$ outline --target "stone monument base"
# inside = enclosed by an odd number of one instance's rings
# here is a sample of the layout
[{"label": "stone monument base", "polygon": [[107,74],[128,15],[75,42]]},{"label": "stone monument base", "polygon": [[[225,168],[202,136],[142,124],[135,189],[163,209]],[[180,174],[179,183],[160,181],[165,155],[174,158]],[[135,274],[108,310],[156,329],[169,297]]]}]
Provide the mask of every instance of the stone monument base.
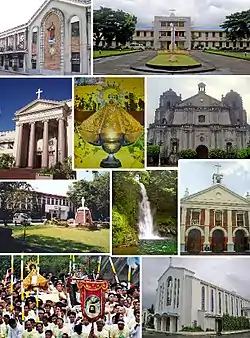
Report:
[{"label": "stone monument base", "polygon": [[87,224],[85,223],[91,224],[92,222],[92,218],[91,213],[89,209],[85,210],[80,210],[78,209],[75,216],[75,224],[82,225]]}]

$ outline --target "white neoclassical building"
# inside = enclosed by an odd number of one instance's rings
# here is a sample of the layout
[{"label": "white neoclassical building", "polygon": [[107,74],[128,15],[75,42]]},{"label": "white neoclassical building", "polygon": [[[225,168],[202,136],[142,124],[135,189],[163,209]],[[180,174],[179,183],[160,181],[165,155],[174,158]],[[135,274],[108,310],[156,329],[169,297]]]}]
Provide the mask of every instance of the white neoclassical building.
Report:
[{"label": "white neoclassical building", "polygon": [[38,98],[16,112],[14,119],[17,128],[13,131],[0,132],[0,155],[5,154],[13,155],[15,159],[15,166],[18,168],[48,168],[54,165],[58,162],[62,162],[65,158],[71,156],[72,142],[72,100],[58,101],[40,99],[41,90],[38,90]]},{"label": "white neoclassical building", "polygon": [[[180,212],[181,216],[180,227],[180,249],[181,253],[197,254],[201,252],[208,254],[213,252],[220,253],[230,252],[243,253],[250,253],[250,243],[249,239],[250,229],[250,196],[248,193],[246,197],[241,196],[222,184],[223,175],[219,173],[220,165],[217,165],[218,172],[213,174],[213,184],[206,189],[190,195],[187,188],[184,196],[180,201]],[[184,164],[182,170],[186,169]]]},{"label": "white neoclassical building", "polygon": [[159,108],[156,108],[154,122],[149,125],[147,140],[149,144],[156,145],[161,145],[161,158],[169,158],[170,154],[175,154],[182,150],[192,149],[196,151],[199,158],[208,158],[208,150],[217,149],[230,150],[234,148],[240,149],[245,148],[249,145],[250,137],[250,127],[247,121],[247,115],[244,109],[241,96],[236,92],[232,90],[224,96],[222,95],[221,100],[217,100],[206,93],[206,85],[203,83],[198,83],[198,91],[193,96],[183,99],[181,95],[177,95],[175,91],[171,89],[168,90],[161,95],[159,101]]},{"label": "white neoclassical building", "polygon": [[[73,74],[90,74],[91,56],[91,0],[45,0],[27,23],[13,28],[0,33],[0,69],[10,70],[32,74],[54,75]],[[3,10],[1,15],[5,15]]]},{"label": "white neoclassical building", "polygon": [[183,267],[176,267],[171,264],[158,280],[158,284],[156,292],[156,299],[154,319],[155,323],[155,330],[162,332],[178,332],[184,327],[189,327],[200,326],[204,331],[208,330],[220,331],[222,323],[222,318],[223,314],[227,314],[231,316],[244,316],[250,319],[250,300],[243,297],[235,292],[227,290],[222,287],[201,279],[195,276],[195,272],[189,270]]}]

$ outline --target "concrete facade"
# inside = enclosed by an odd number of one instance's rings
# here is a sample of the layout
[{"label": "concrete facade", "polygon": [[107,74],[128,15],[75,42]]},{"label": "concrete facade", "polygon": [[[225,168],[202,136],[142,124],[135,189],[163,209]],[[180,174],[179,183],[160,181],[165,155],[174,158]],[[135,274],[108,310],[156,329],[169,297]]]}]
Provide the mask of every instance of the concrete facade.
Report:
[{"label": "concrete facade", "polygon": [[198,92],[189,98],[182,99],[181,95],[177,95],[171,88],[160,96],[159,103],[159,108],[156,109],[155,114],[154,123],[149,124],[147,142],[154,145],[161,145],[161,157],[167,158],[172,154],[177,154],[180,150],[195,149],[200,156],[206,158],[208,150],[221,148],[225,150],[246,148],[250,139],[250,127],[247,123],[246,111],[244,110],[241,96],[232,90],[224,96],[223,94],[220,101],[206,94],[206,85],[203,83],[198,83]]},{"label": "concrete facade", "polygon": [[158,280],[158,286],[156,292],[155,315],[154,313],[155,323],[155,330],[161,332],[177,332],[181,330],[183,326],[186,327],[200,326],[204,331],[217,330],[219,321],[222,316],[227,313],[231,316],[244,316],[250,319],[250,301],[232,291],[227,290],[220,286],[209,283],[196,277],[194,272],[187,269],[170,265],[168,268]]},{"label": "concrete facade", "polygon": [[73,73],[90,74],[91,54],[91,5],[89,0],[45,0],[43,4],[26,24],[8,30],[0,33],[0,69],[10,70],[32,74],[52,75],[75,74]]}]

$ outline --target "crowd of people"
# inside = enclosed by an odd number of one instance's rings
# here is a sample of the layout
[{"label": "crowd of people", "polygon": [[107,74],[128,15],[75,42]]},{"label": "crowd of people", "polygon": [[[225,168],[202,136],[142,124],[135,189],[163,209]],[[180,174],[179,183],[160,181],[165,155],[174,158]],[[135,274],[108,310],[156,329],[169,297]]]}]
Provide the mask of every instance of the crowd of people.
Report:
[{"label": "crowd of people", "polygon": [[[132,338],[139,338],[141,335],[140,312],[140,293],[139,286],[125,282],[113,283],[109,280],[109,287],[105,295],[106,299],[105,304],[105,314],[92,324],[83,314],[78,294],[72,296],[69,292],[68,280],[72,283],[72,279],[59,279],[50,274],[43,274],[48,281],[48,287],[42,290],[36,291],[31,288],[30,291],[25,293],[24,306],[22,306],[21,285],[21,281],[15,281],[12,288],[9,276],[0,285],[0,338]],[[78,302],[72,302],[72,299],[78,299]],[[89,280],[93,277],[88,276]]]}]

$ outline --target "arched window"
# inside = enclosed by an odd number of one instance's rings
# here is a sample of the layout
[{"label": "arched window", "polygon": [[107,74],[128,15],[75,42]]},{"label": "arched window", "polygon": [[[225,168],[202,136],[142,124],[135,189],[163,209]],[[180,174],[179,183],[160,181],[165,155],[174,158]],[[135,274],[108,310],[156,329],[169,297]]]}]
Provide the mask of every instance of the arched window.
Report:
[{"label": "arched window", "polygon": [[227,142],[226,144],[226,148],[227,152],[230,152],[232,149],[232,143],[231,142]]},{"label": "arched window", "polygon": [[169,276],[167,280],[167,296],[166,303],[167,305],[171,305],[172,301],[172,292],[173,280],[171,276]]},{"label": "arched window", "polygon": [[205,286],[202,286],[201,291],[201,310],[205,311]]},{"label": "arched window", "polygon": [[178,278],[177,283],[177,309],[179,306],[179,302],[180,288],[180,281]]},{"label": "arched window", "polygon": [[214,291],[212,288],[211,293],[211,311],[213,314],[214,310]]},{"label": "arched window", "polygon": [[205,115],[199,115],[198,118],[198,122],[200,123],[204,123],[205,121]]},{"label": "arched window", "polygon": [[173,304],[174,308],[176,307],[176,303],[177,289],[177,280],[175,277],[174,282],[174,306]]},{"label": "arched window", "polygon": [[234,308],[234,304],[233,297],[231,297],[231,313],[233,317],[234,311],[233,310]]},{"label": "arched window", "polygon": [[225,300],[226,310],[226,314],[228,314],[228,297],[229,296],[225,295]]},{"label": "arched window", "polygon": [[219,297],[218,303],[219,307],[219,314],[221,314],[221,309],[222,311],[221,306],[221,293],[220,291],[218,295]]},{"label": "arched window", "polygon": [[238,299],[236,299],[236,315],[238,316],[239,315],[238,306]]}]

